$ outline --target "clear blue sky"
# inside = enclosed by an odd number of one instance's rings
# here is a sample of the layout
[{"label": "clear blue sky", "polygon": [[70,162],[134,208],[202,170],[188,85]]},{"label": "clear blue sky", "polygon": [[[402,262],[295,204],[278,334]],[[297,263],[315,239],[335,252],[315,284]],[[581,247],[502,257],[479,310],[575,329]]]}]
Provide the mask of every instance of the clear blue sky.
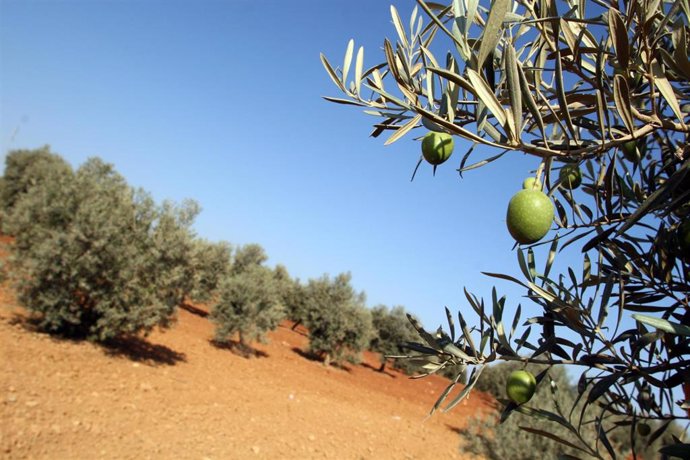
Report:
[{"label": "clear blue sky", "polygon": [[[151,191],[157,200],[193,198],[204,208],[195,225],[199,236],[239,244],[257,242],[266,248],[272,265],[282,262],[300,280],[351,270],[355,287],[367,293],[368,304],[403,305],[433,329],[444,321],[443,306],[470,311],[462,293],[463,286],[489,299],[494,281],[480,274],[480,270],[519,274],[512,240],[504,226],[507,202],[539,160],[515,152],[502,161],[459,178],[457,168],[468,144],[457,139],[455,155],[432,176],[429,165],[422,166],[414,182],[409,180],[419,155],[421,128],[391,146],[383,146],[384,140],[367,137],[375,120],[356,108],[331,104],[320,96],[341,96],[320,65],[320,51],[339,66],[349,38],[364,46],[366,67],[381,62],[383,37],[395,37],[387,0],[322,1],[155,1],[0,1],[0,146],[3,154],[14,148],[33,148],[48,144],[76,167],[90,156],[99,156],[116,166],[132,185]],[[501,282],[498,289],[509,294],[508,303],[517,304],[523,292]],[[414,1],[395,1],[403,18],[409,17]],[[485,156],[496,152],[478,149]]]}]

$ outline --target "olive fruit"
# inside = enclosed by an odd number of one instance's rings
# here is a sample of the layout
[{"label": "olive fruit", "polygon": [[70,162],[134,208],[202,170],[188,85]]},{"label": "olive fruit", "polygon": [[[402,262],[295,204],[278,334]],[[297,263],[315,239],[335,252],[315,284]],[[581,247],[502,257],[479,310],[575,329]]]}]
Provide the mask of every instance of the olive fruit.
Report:
[{"label": "olive fruit", "polygon": [[424,137],[422,141],[422,153],[425,160],[432,165],[439,165],[446,161],[451,155],[453,151],[454,145],[453,137],[450,134],[441,132],[429,132]]},{"label": "olive fruit", "polygon": [[525,189],[532,189],[541,190],[542,186],[542,184],[540,180],[534,177],[528,177],[523,181],[522,188]]},{"label": "olive fruit", "polygon": [[562,167],[559,174],[559,178],[562,186],[570,190],[575,189],[579,187],[582,181],[582,175],[580,170],[578,166],[574,164],[569,164]]},{"label": "olive fruit", "polygon": [[638,423],[637,426],[637,431],[639,435],[644,436],[648,436],[651,432],[651,428],[649,424],[645,423]]},{"label": "olive fruit", "polygon": [[624,156],[627,160],[635,163],[640,160],[640,154],[638,151],[638,144],[636,140],[631,140],[624,143],[620,146],[622,152]]},{"label": "olive fruit", "polygon": [[536,387],[536,380],[533,374],[524,370],[518,370],[511,373],[506,384],[506,392],[509,398],[514,402],[518,404],[523,404],[529,401],[535,393]]},{"label": "olive fruit", "polygon": [[508,229],[512,237],[520,244],[530,244],[538,241],[543,238],[550,229],[554,216],[554,207],[550,199],[546,194],[539,190],[529,189],[525,189],[516,193],[511,199],[508,205],[506,221]]}]

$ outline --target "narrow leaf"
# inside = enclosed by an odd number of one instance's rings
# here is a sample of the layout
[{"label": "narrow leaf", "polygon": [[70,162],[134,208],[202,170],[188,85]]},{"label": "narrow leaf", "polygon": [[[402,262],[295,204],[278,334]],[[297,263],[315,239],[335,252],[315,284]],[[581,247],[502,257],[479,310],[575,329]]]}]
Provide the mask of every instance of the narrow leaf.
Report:
[{"label": "narrow leaf", "polygon": [[626,28],[623,20],[618,10],[614,8],[608,9],[608,19],[610,35],[613,40],[614,49],[618,60],[618,64],[624,69],[627,69],[629,64],[629,42]]},{"label": "narrow leaf", "polygon": [[454,408],[458,404],[469,395],[470,392],[478,381],[481,374],[485,366],[482,366],[477,368],[477,367],[474,368],[467,384],[456,398],[453,399],[443,410],[443,412],[447,412]]},{"label": "narrow leaf", "polygon": [[347,105],[362,106],[366,106],[366,104],[351,100],[347,99],[337,98],[325,96],[323,96],[324,99],[335,103]]},{"label": "narrow leaf", "polygon": [[669,333],[681,336],[690,336],[690,327],[682,324],[671,322],[667,320],[646,315],[638,314],[632,314],[633,319],[639,322]]},{"label": "narrow leaf", "polygon": [[467,69],[469,79],[472,85],[473,89],[477,96],[487,107],[494,116],[500,125],[505,129],[508,129],[507,124],[505,111],[491,89],[481,75],[472,69]]},{"label": "narrow leaf", "polygon": [[683,459],[690,458],[690,444],[686,443],[677,443],[675,444],[668,445],[659,449],[659,453],[666,455]]},{"label": "narrow leaf", "polygon": [[452,341],[455,341],[455,328],[453,319],[450,311],[447,306],[445,309],[447,319],[449,326],[450,337]]},{"label": "narrow leaf", "polygon": [[390,9],[392,20],[398,34],[401,43],[405,48],[409,48],[408,40],[400,17],[397,10],[394,5],[390,5]]},{"label": "narrow leaf", "polygon": [[354,46],[354,40],[350,39],[347,46],[345,54],[343,63],[342,76],[342,82],[344,86],[347,86],[347,77],[352,60],[353,56]]},{"label": "narrow leaf", "polygon": [[522,93],[520,85],[520,79],[518,71],[516,52],[512,43],[508,42],[505,47],[504,51],[506,60],[505,65],[505,70],[510,102],[510,109],[512,114],[515,127],[515,140],[519,141],[522,131],[522,126],[523,122],[522,117]]},{"label": "narrow leaf", "polygon": [[364,54],[364,50],[363,46],[360,46],[357,53],[355,69],[355,81],[356,95],[360,95],[362,76],[363,64]]},{"label": "narrow leaf", "polygon": [[402,137],[419,123],[422,117],[419,113],[411,119],[402,126],[397,129],[386,141],[383,145],[389,145],[393,143]]},{"label": "narrow leaf", "polygon": [[652,71],[654,76],[655,84],[673,112],[678,118],[681,123],[683,123],[683,114],[681,110],[673,88],[666,77],[660,65],[655,58],[652,62]]},{"label": "narrow leaf", "polygon": [[630,133],[635,132],[635,127],[632,114],[631,103],[628,84],[626,79],[621,74],[615,74],[613,85],[614,101],[617,110],[623,122]]},{"label": "narrow leaf", "polygon": [[475,71],[482,68],[487,57],[494,52],[500,38],[502,31],[504,19],[513,0],[494,0],[489,10],[489,15],[485,25],[483,33],[480,40],[480,46],[477,59]]},{"label": "narrow leaf", "polygon": [[572,448],[581,451],[588,452],[581,447],[580,447],[552,433],[537,429],[525,426],[519,426],[519,428],[530,433],[536,434],[553,440],[557,442]]},{"label": "narrow leaf", "polygon": [[335,71],[332,67],[323,53],[321,53],[320,56],[321,61],[324,67],[328,73],[333,82],[342,90],[340,91],[347,93],[347,91],[344,85],[340,80]]}]

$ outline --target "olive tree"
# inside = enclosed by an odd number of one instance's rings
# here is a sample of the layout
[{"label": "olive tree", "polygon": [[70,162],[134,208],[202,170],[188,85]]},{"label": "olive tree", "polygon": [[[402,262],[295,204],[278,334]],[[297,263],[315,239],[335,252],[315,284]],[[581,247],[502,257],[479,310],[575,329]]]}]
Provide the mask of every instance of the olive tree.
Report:
[{"label": "olive tree", "polygon": [[230,269],[232,249],[230,243],[222,241],[220,242],[210,242],[203,239],[196,238],[192,241],[191,258],[193,269],[193,281],[192,288],[188,295],[190,300],[197,302],[208,302],[216,298],[218,294],[221,282],[227,277]]},{"label": "olive tree", "polygon": [[168,326],[173,318],[175,304],[160,294],[163,287],[168,285],[160,269],[159,258],[152,239],[152,232],[156,233],[158,219],[162,214],[148,194],[133,190],[111,165],[92,157],[75,172],[59,168],[46,175],[40,186],[31,187],[17,199],[8,218],[7,227],[16,238],[12,268],[21,303],[39,315],[40,326],[51,332],[103,341],[122,335],[150,331],[154,326]]},{"label": "olive tree", "polygon": [[306,299],[307,294],[306,285],[302,283],[299,279],[293,279],[285,292],[284,300],[286,305],[288,318],[293,321],[292,330],[296,330],[298,326],[306,323],[310,315],[309,305]]},{"label": "olive tree", "polygon": [[[380,353],[381,366],[378,371],[383,372],[390,356],[400,355],[403,351],[401,348],[405,343],[419,341],[420,337],[408,319],[404,306],[396,306],[390,309],[384,305],[377,305],[371,309],[372,323],[374,334],[369,346],[370,350]],[[394,363],[401,367],[405,368],[405,361],[399,360]]]},{"label": "olive tree", "polygon": [[252,341],[264,341],[267,332],[275,329],[285,316],[284,308],[281,302],[279,286],[274,272],[263,265],[267,257],[262,247],[256,244],[239,247],[236,251],[227,277],[220,285],[217,301],[212,309],[210,318],[216,324],[215,341],[219,343],[229,343],[233,335],[237,333],[239,345],[245,350],[249,349],[248,343]]},{"label": "olive tree", "polygon": [[168,303],[177,306],[181,305],[191,294],[196,288],[196,269],[194,257],[195,243],[195,235],[191,227],[200,210],[200,206],[194,200],[186,200],[180,205],[165,200],[160,208],[151,236],[152,243],[157,265],[156,271],[159,276],[159,283],[160,295],[164,297]]},{"label": "olive tree", "polygon": [[273,271],[278,288],[281,304],[283,305],[287,318],[293,321],[292,330],[295,330],[304,321],[306,312],[304,297],[304,288],[298,279],[293,279],[284,265],[278,263]]},{"label": "olive tree", "polygon": [[[510,206],[505,219],[514,238],[521,279],[496,272],[486,275],[517,284],[540,313],[524,318],[520,306],[507,318],[506,299],[494,291],[489,302],[465,290],[469,311],[459,312],[456,323],[448,311],[449,329],[431,334],[417,325],[424,340],[415,349],[427,355],[431,367],[451,362],[471,370],[467,387],[444,407],[451,408],[470,393],[488,363],[501,360],[548,365],[565,364],[578,375],[578,399],[597,408],[596,415],[567,408],[540,409],[538,400],[533,406],[504,402],[502,420],[514,411],[546,417],[572,433],[568,439],[551,434],[552,439],[593,457],[618,456],[607,435],[617,425],[627,426],[632,437],[639,423],[662,421],[657,437],[676,419],[687,419],[689,381],[690,205],[689,147],[690,65],[688,54],[688,1],[625,0],[621,2],[554,0],[455,0],[442,4],[419,0],[405,22],[395,7],[391,7],[395,38],[383,40],[383,58],[365,68],[364,49],[349,41],[342,67],[335,67],[322,55],[325,70],[343,95],[330,101],[362,107],[375,118],[373,137],[388,133],[387,144],[398,141],[409,134],[431,132],[419,158],[441,168],[452,152],[452,138],[469,141],[470,148],[457,158],[459,175],[519,153],[535,158],[526,192]],[[553,269],[555,260],[566,253],[583,261],[559,274]],[[688,457],[689,445],[676,438],[660,451]],[[596,427],[596,441],[579,435],[584,425]],[[543,261],[538,259],[534,246],[543,247]],[[536,378],[549,381],[548,368]],[[444,405],[445,392],[435,408]]]},{"label": "olive tree", "polygon": [[352,286],[350,273],[342,273],[331,279],[327,274],[318,279],[310,279],[305,288],[305,298],[307,315],[304,323],[309,331],[309,348],[312,353],[323,357],[324,364],[329,365],[332,361],[340,365],[344,360],[357,361],[360,353],[368,346],[373,333],[371,312],[365,306],[365,294],[356,292]]}]

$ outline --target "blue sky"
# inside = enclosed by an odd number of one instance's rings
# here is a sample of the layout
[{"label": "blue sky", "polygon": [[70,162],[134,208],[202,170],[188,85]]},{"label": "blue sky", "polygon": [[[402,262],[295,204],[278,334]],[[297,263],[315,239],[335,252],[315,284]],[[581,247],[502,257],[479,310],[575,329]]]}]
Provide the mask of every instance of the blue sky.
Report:
[{"label": "blue sky", "polygon": [[[132,185],[151,191],[157,200],[195,198],[204,208],[195,225],[200,237],[238,244],[257,242],[266,248],[272,264],[283,263],[294,277],[305,279],[351,270],[355,288],[367,292],[368,304],[404,305],[431,328],[445,322],[444,306],[469,312],[462,289],[490,298],[492,281],[479,272],[490,271],[519,275],[513,244],[504,224],[507,202],[539,160],[516,152],[485,168],[469,172],[461,180],[456,170],[469,144],[456,138],[456,154],[432,176],[430,165],[423,165],[413,183],[409,180],[420,153],[421,128],[391,146],[368,136],[375,119],[357,109],[325,102],[320,96],[341,96],[319,63],[320,51],[338,66],[350,37],[365,48],[365,67],[381,62],[383,37],[395,37],[387,1],[207,1],[0,1],[0,147],[3,154],[14,148],[33,148],[48,144],[76,167],[92,155],[113,163]],[[516,305],[522,292],[500,282],[498,290],[509,294],[508,303]],[[397,1],[402,18],[408,18],[414,1]],[[479,149],[479,158],[496,152]]]}]

